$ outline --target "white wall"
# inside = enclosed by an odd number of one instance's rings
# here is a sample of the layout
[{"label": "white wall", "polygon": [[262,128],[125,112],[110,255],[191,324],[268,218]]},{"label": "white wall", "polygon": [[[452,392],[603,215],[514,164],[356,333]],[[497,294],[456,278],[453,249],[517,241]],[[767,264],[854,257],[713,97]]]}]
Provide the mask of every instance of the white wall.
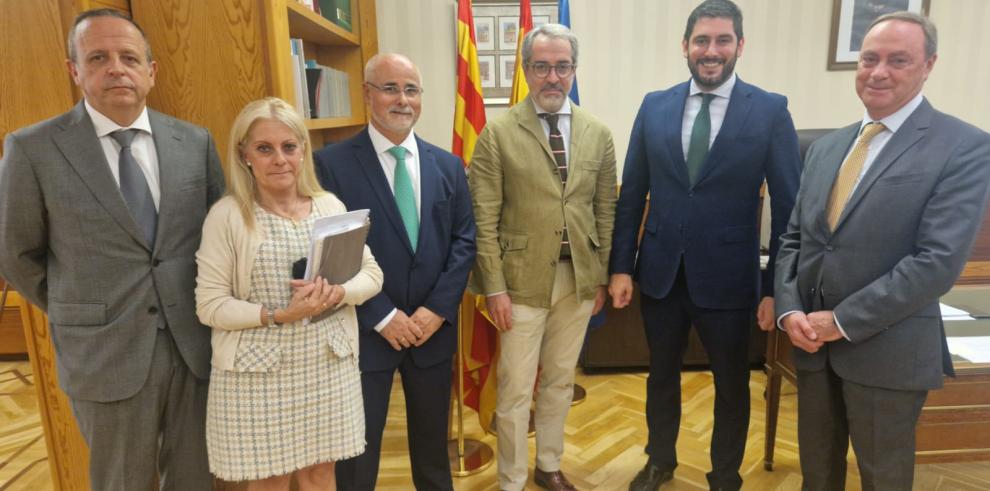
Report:
[{"label": "white wall", "polygon": [[[620,169],[624,158],[633,119],[645,93],[687,80],[689,76],[680,46],[686,19],[697,0],[571,0],[572,27],[580,41],[578,76],[582,105],[600,118],[613,130]],[[745,50],[735,69],[741,78],[765,89],[786,95],[797,128],[838,127],[860,118],[864,110],[854,92],[854,71],[831,72],[826,70],[832,0],[736,0],[744,14]],[[451,144],[455,89],[455,65],[454,0],[377,0],[379,51],[405,53],[421,68],[425,90],[423,112],[416,130],[420,136],[448,150]],[[990,49],[990,36],[984,28],[990,24],[990,3],[986,0],[931,0],[931,17],[940,29],[939,58],[923,93],[940,109],[990,131],[990,64],[981,49]],[[500,108],[488,108],[489,119],[505,111]]]}]

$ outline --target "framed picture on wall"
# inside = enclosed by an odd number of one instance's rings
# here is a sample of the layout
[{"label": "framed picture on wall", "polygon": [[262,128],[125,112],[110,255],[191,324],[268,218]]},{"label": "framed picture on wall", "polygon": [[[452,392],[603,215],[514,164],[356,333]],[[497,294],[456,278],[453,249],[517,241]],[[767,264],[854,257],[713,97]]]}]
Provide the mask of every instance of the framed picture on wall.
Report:
[{"label": "framed picture on wall", "polygon": [[499,73],[499,87],[502,88],[512,89],[516,58],[516,55],[512,54],[513,55],[498,55],[498,61],[499,65],[498,69]]},{"label": "framed picture on wall", "polygon": [[494,17],[487,16],[485,17],[476,17],[474,18],[477,47],[479,51],[495,51],[495,40]]},{"label": "framed picture on wall", "polygon": [[909,11],[928,16],[930,0],[833,0],[833,12],[830,35],[830,46],[827,70],[853,70],[857,65],[860,49],[868,27],[878,16],[897,11]]},{"label": "framed picture on wall", "polygon": [[[512,84],[516,50],[518,45],[520,4],[518,0],[473,0],[472,10],[481,83],[485,105],[508,105]],[[557,0],[532,0],[531,5],[534,27],[558,21],[558,9]],[[453,23],[457,25],[457,9],[455,5]]]},{"label": "framed picture on wall", "polygon": [[499,27],[498,36],[499,51],[515,51],[518,43],[518,16],[509,16],[507,17],[499,17],[498,20]]},{"label": "framed picture on wall", "polygon": [[483,90],[486,88],[497,88],[496,75],[495,55],[479,55],[478,58],[480,78],[480,83]]}]

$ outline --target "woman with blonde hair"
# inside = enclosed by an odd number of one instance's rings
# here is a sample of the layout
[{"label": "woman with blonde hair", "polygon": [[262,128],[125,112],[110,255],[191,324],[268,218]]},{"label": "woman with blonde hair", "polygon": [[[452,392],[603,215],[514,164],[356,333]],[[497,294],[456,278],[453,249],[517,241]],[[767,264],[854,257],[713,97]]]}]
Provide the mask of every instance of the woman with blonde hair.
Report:
[{"label": "woman with blonde hair", "polygon": [[[358,360],[358,326],[354,307],[381,291],[382,272],[366,246],[358,275],[339,286],[318,277],[311,281],[293,280],[293,264],[307,255],[314,219],[347,211],[337,198],[321,189],[316,179],[309,136],[303,120],[292,106],[276,97],[250,102],[237,117],[231,130],[227,175],[227,195],[215,204],[205,220],[201,246],[197,254],[198,273],[196,293],[198,317],[212,329],[213,359],[207,414],[207,440],[210,470],[222,480],[248,482],[248,489],[288,489],[293,472],[301,490],[335,489],[334,462],[356,456],[364,451],[364,421]],[[307,319],[343,305],[330,316],[315,323]]]}]

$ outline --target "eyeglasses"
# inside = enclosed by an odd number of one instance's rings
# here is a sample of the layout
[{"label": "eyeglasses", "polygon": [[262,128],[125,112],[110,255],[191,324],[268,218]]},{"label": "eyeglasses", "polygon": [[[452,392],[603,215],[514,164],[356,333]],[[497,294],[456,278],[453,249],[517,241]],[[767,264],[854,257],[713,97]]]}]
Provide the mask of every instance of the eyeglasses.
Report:
[{"label": "eyeglasses", "polygon": [[563,78],[567,77],[572,74],[576,66],[575,64],[563,63],[555,65],[551,65],[543,62],[538,62],[534,63],[529,63],[528,66],[538,78],[543,78],[547,77],[552,69],[555,71],[558,77]]},{"label": "eyeglasses", "polygon": [[413,99],[421,96],[424,91],[423,88],[413,85],[408,85],[402,89],[396,84],[389,83],[383,86],[379,86],[370,82],[364,82],[369,86],[391,97],[395,97],[402,93],[409,99]]}]

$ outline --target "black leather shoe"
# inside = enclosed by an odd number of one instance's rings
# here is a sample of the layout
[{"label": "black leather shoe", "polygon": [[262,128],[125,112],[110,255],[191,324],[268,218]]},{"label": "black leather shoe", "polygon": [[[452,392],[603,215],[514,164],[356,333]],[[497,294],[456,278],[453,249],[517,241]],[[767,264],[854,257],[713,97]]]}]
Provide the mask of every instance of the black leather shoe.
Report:
[{"label": "black leather shoe", "polygon": [[661,484],[673,478],[673,469],[668,469],[662,468],[648,462],[645,467],[638,473],[629,486],[629,491],[654,491],[658,490]]}]

